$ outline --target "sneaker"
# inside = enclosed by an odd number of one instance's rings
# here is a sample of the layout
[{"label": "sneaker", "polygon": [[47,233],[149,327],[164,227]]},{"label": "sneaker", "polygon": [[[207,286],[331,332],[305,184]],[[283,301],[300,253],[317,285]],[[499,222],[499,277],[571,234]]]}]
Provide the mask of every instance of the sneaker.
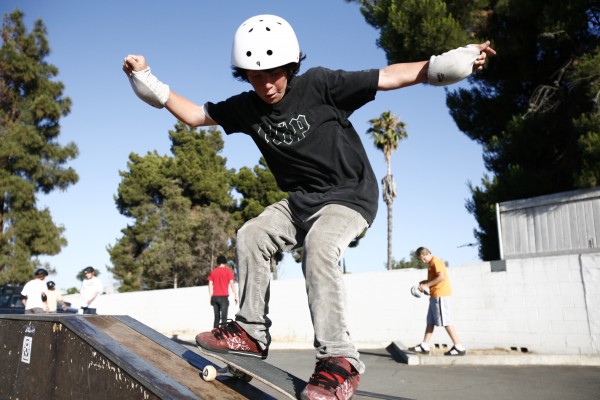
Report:
[{"label": "sneaker", "polygon": [[420,344],[413,347],[409,347],[408,349],[409,351],[422,354],[427,355],[431,352],[430,351],[425,349],[421,344]]},{"label": "sneaker", "polygon": [[229,353],[266,359],[268,354],[268,349],[262,350],[258,342],[247,334],[245,330],[240,325],[233,321],[223,324],[219,327],[208,332],[199,333],[196,337],[196,343],[201,347],[213,352],[220,353]]},{"label": "sneaker", "polygon": [[463,356],[466,354],[466,350],[458,350],[454,345],[450,350],[444,353],[445,356]]},{"label": "sneaker", "polygon": [[301,393],[301,399],[306,400],[323,400],[332,399],[347,400],[353,397],[360,381],[360,376],[356,370],[345,358],[339,357],[332,357],[319,360],[316,364],[315,371],[309,380],[308,384]]}]

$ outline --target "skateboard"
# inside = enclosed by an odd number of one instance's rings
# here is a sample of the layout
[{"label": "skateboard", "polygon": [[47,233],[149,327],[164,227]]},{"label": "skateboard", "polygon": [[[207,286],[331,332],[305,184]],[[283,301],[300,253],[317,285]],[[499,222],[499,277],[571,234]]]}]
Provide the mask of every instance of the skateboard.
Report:
[{"label": "skateboard", "polygon": [[213,381],[220,375],[228,375],[246,382],[255,379],[275,390],[290,399],[298,399],[307,382],[283,370],[272,365],[267,362],[257,358],[227,353],[219,353],[213,352],[198,346],[201,353],[223,362],[227,365],[222,368],[217,368],[212,365],[208,365],[203,368],[202,374],[202,378],[207,381]]}]

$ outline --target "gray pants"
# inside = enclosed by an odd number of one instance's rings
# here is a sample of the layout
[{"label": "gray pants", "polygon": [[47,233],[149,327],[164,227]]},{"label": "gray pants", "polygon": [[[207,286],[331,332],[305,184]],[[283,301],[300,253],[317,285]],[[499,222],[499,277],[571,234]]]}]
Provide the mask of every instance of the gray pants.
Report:
[{"label": "gray pants", "polygon": [[267,316],[270,291],[270,259],[278,251],[289,251],[296,247],[304,246],[303,271],[305,277],[308,302],[314,329],[314,345],[317,350],[317,358],[338,357],[345,357],[360,373],[364,372],[364,364],[360,361],[358,352],[350,340],[346,318],[345,290],[338,262],[349,243],[367,228],[368,224],[361,214],[345,206],[331,204],[324,207],[316,213],[303,220],[299,220],[290,210],[287,200],[283,200],[268,207],[257,217],[246,222],[237,234],[237,257],[239,273],[240,308],[235,320],[265,348],[271,343],[268,329],[272,323]]}]

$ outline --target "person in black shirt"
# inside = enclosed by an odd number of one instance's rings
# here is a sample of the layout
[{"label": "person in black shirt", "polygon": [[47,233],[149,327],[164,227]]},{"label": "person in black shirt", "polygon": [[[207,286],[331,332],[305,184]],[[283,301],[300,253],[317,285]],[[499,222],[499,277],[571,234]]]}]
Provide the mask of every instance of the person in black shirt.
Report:
[{"label": "person in black shirt", "polygon": [[288,198],[268,207],[257,217],[246,222],[237,234],[237,255],[239,274],[240,308],[232,322],[196,336],[196,344],[209,350],[266,358],[270,342],[268,310],[270,269],[270,259],[277,252],[304,247],[302,266],[313,325],[317,362],[315,370],[302,394],[303,398],[350,398],[355,392],[365,367],[350,337],[346,319],[344,285],[338,262],[349,243],[371,225],[376,215],[378,202],[378,184],[360,138],[348,119],[354,111],[374,98],[378,90],[391,90],[426,82],[435,85],[445,85],[460,81],[483,66],[487,56],[496,54],[488,42],[462,47],[424,61],[389,65],[383,68],[352,72],[313,68],[299,75],[303,55],[293,28],[282,18],[271,15],[257,15],[241,24],[234,36],[231,61],[234,77],[249,83],[253,89],[219,102],[199,105],[177,94],[153,75],[142,55],[127,55],[122,66],[137,96],[156,108],[165,108],[181,121],[193,127],[219,125],[228,134],[239,132],[247,134],[259,148],[280,188],[289,194]]}]

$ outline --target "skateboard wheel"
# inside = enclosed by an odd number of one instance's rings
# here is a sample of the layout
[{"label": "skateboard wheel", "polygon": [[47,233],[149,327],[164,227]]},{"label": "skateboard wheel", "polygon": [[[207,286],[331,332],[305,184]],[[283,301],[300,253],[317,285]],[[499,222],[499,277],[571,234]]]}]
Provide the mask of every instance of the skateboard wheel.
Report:
[{"label": "skateboard wheel", "polygon": [[214,381],[217,375],[217,371],[215,367],[211,365],[208,365],[203,368],[202,376],[205,381]]}]

